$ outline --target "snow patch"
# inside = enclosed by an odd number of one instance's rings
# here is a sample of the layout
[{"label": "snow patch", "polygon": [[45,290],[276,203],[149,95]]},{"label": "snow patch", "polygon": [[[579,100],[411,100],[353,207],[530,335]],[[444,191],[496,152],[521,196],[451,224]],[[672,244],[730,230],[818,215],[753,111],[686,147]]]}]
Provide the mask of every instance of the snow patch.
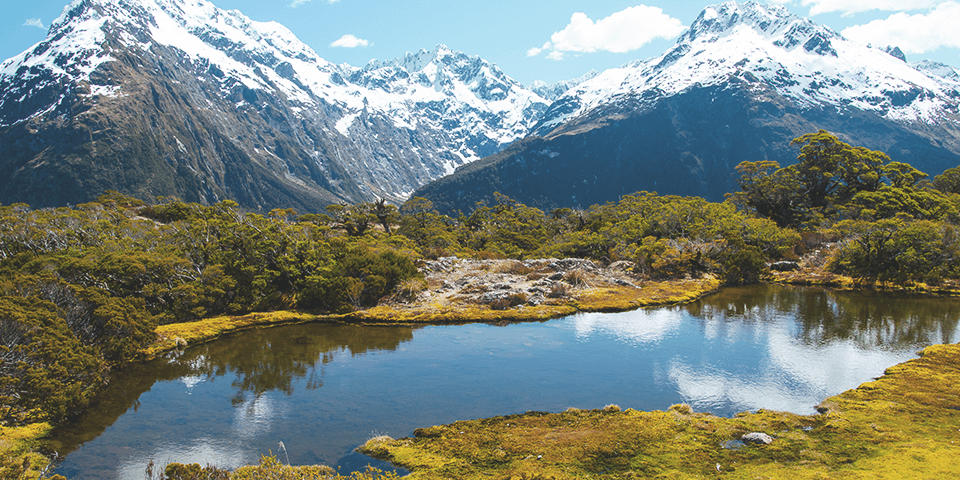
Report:
[{"label": "snow patch", "polygon": [[339,132],[344,136],[349,137],[349,129],[352,125],[355,120],[359,117],[360,113],[353,114],[347,114],[335,123],[335,129]]}]

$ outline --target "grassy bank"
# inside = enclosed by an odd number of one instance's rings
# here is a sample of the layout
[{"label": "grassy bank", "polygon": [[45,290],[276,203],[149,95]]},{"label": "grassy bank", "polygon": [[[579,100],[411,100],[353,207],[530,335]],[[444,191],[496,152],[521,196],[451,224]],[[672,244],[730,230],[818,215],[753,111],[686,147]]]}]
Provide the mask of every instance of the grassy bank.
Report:
[{"label": "grassy bank", "polygon": [[193,322],[171,324],[161,326],[156,329],[156,340],[141,352],[146,359],[168,351],[214,340],[225,334],[232,333],[251,328],[303,323],[328,320],[336,320],[338,316],[323,316],[291,311],[276,311],[278,312],[254,313],[242,316],[220,316]]},{"label": "grassy bank", "polygon": [[[526,414],[460,422],[415,430],[415,437],[396,440],[383,437],[373,439],[361,448],[363,452],[412,470],[411,479],[457,478],[571,479],[576,478],[693,478],[712,477],[741,478],[957,478],[960,474],[960,404],[960,345],[935,345],[923,350],[922,357],[890,368],[882,378],[823,401],[822,414],[806,416],[766,411],[725,418],[692,412],[688,406],[678,404],[667,411],[642,412],[611,406],[601,410],[568,410],[562,413],[530,412]],[[759,446],[732,443],[748,432],[765,432],[775,439],[771,445]]]},{"label": "grassy bank", "polygon": [[343,315],[315,315],[301,312],[287,311],[251,314],[243,316],[221,316],[194,322],[165,325],[156,329],[157,340],[141,352],[148,359],[170,350],[213,340],[223,335],[251,328],[322,321],[344,323],[406,325],[429,324],[454,324],[476,322],[510,322],[539,321],[562,317],[580,312],[612,312],[689,302],[715,291],[720,287],[720,282],[711,276],[702,279],[650,282],[642,287],[614,287],[585,289],[573,300],[557,305],[525,306],[507,309],[494,309],[487,305],[450,305],[380,306]]},{"label": "grassy bank", "polygon": [[956,280],[946,280],[936,284],[930,284],[919,282],[912,282],[906,285],[889,282],[871,281],[833,273],[818,269],[809,269],[792,272],[771,272],[771,282],[785,285],[808,286],[815,286],[845,290],[872,290],[892,292],[907,292],[919,294],[954,297],[960,295],[960,283]]},{"label": "grassy bank", "polygon": [[53,427],[47,423],[35,423],[16,427],[0,426],[0,478],[9,479],[28,479],[37,478],[42,474],[49,463],[49,459],[34,451],[40,441]]}]

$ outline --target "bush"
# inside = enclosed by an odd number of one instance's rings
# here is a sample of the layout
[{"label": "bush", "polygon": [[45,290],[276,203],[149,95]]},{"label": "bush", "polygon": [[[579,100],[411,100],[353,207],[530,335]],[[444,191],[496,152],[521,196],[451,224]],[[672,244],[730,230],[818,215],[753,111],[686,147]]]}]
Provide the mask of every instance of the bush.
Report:
[{"label": "bush", "polygon": [[587,286],[586,275],[582,270],[573,270],[564,274],[564,280],[575,287]]},{"label": "bush", "polygon": [[500,273],[517,275],[524,276],[529,274],[533,272],[533,269],[525,265],[521,262],[517,261],[508,261],[502,265],[499,270]]},{"label": "bush", "polygon": [[758,283],[762,274],[767,270],[765,261],[762,253],[759,248],[747,245],[736,245],[728,247],[723,256],[724,282],[729,285],[738,285]]},{"label": "bush", "polygon": [[522,305],[527,302],[527,295],[521,292],[519,293],[512,294],[505,297],[494,300],[489,305],[492,310],[504,310]]},{"label": "bush", "polygon": [[549,290],[546,295],[549,298],[564,298],[569,296],[572,287],[570,285],[563,283],[555,283],[551,285]]}]

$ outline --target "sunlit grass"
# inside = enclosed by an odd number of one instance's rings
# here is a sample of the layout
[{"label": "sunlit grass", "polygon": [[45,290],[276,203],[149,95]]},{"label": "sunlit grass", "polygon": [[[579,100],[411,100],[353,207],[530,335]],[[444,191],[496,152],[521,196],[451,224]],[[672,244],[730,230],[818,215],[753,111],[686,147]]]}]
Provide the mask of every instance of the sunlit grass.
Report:
[{"label": "sunlit grass", "polygon": [[48,458],[32,450],[37,444],[39,439],[47,435],[53,427],[47,423],[35,423],[22,426],[0,426],[0,478],[7,479],[37,479],[50,463]]}]

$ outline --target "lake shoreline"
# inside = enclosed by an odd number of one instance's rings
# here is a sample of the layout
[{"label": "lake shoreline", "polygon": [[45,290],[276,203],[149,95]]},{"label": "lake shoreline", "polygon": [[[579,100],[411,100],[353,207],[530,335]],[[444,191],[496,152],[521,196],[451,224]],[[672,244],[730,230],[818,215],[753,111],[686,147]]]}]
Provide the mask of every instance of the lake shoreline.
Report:
[{"label": "lake shoreline", "polygon": [[[462,297],[459,303],[437,301],[444,284],[433,279],[414,301],[389,299],[382,306],[341,315],[317,315],[305,312],[281,311],[234,316],[221,316],[194,322],[161,326],[157,330],[158,340],[142,352],[145,358],[153,358],[178,349],[215,340],[224,335],[249,329],[312,322],[324,322],[363,325],[436,325],[478,323],[505,323],[543,321],[584,312],[618,312],[644,308],[687,303],[720,290],[722,286],[719,280],[711,276],[695,279],[679,279],[660,281],[646,281],[625,285],[622,275],[598,275],[572,289],[569,296],[539,305],[524,305],[503,309],[476,302],[476,297]],[[804,286],[819,286],[834,289],[853,290],[862,289],[950,296],[960,295],[960,290],[952,286],[934,289],[924,286],[904,288],[888,285],[866,285],[849,278],[807,271],[784,274],[774,273],[762,283],[771,283]],[[17,439],[8,452],[27,452],[48,431],[39,425],[24,427],[35,433]],[[583,410],[582,415],[595,415],[608,416],[609,412]],[[493,270],[509,261],[486,261],[483,265],[493,265]],[[397,460],[393,452],[387,459],[407,468],[412,466]],[[388,455],[381,447],[366,446],[371,452]],[[515,277],[527,277],[521,274],[507,273]]]}]

